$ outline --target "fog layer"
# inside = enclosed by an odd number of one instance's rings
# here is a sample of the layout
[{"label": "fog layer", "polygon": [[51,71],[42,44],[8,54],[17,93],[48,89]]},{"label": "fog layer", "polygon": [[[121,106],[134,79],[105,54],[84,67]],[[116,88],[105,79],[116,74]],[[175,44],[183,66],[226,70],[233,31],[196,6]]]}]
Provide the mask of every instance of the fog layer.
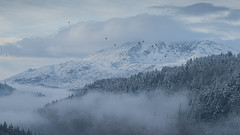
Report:
[{"label": "fog layer", "polygon": [[32,128],[32,124],[37,125],[42,122],[44,122],[44,121],[36,112],[36,110],[43,106],[47,103],[51,102],[54,100],[63,98],[72,93],[63,89],[56,89],[39,87],[35,86],[36,87],[30,86],[19,85],[13,84],[9,84],[12,86],[17,89],[11,94],[12,95],[0,97],[0,122],[3,123],[4,121],[10,124],[12,124],[20,127],[23,128],[23,127],[28,128]]},{"label": "fog layer", "polygon": [[63,135],[74,135],[78,134],[89,135],[109,135],[116,134],[114,135],[123,134],[125,135],[130,134],[156,134],[165,133],[169,132],[169,128],[176,126],[176,122],[179,112],[182,108],[186,108],[187,100],[186,94],[176,94],[170,96],[160,92],[144,94],[135,95],[125,94],[118,94],[100,93],[94,92],[81,97],[76,97],[70,100],[65,100],[46,108],[42,115],[49,121],[49,125],[45,130],[49,133]]}]

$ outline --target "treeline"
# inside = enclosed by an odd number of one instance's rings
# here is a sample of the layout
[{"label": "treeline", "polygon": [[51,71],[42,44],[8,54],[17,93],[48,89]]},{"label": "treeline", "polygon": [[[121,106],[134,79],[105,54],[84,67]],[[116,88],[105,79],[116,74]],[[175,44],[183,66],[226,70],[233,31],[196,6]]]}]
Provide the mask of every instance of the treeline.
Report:
[{"label": "treeline", "polygon": [[3,124],[0,124],[0,135],[44,135],[39,133],[39,134],[34,133],[29,130],[25,131],[24,129],[20,129],[19,127],[14,127],[11,125],[7,125],[5,121]]},{"label": "treeline", "polygon": [[214,55],[200,58],[190,59],[185,65],[172,67],[165,67],[160,71],[155,70],[150,72],[136,74],[128,78],[114,78],[98,80],[91,84],[87,85],[77,94],[78,96],[93,91],[105,92],[126,93],[130,93],[135,94],[143,92],[147,92],[156,90],[163,89],[170,93],[185,90],[191,92],[192,94],[190,98],[189,103],[191,107],[189,113],[195,121],[214,121],[227,116],[232,113],[238,113],[240,109],[240,54],[234,56],[230,51],[226,54]]}]

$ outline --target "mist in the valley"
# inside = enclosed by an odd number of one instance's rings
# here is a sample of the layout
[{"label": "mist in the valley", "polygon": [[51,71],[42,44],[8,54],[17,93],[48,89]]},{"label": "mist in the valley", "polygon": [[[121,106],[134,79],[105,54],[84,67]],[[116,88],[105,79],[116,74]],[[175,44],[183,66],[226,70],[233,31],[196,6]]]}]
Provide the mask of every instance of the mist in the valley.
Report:
[{"label": "mist in the valley", "polygon": [[[81,97],[76,97],[69,100],[61,101],[46,108],[42,114],[45,119],[49,121],[48,125],[45,125],[45,130],[47,134],[70,135],[82,134],[85,135],[120,135],[137,134],[135,135],[168,134],[175,134],[180,133],[179,130],[170,130],[172,129],[176,129],[179,114],[181,110],[186,110],[187,104],[187,93],[180,93],[172,95],[168,95],[161,92],[146,93],[135,95],[127,94],[123,94],[101,93],[95,92],[93,93],[89,93]],[[184,131],[180,132],[188,133]]]},{"label": "mist in the valley", "polygon": [[240,118],[236,115],[231,115],[227,118],[212,123],[210,122],[193,122],[191,116],[189,116],[190,109],[189,102],[189,93],[185,92],[180,92],[173,94],[166,94],[161,90],[154,92],[150,92],[138,94],[121,94],[107,93],[91,92],[83,96],[82,96],[60,101],[57,103],[46,107],[40,114],[44,122],[33,130],[45,132],[45,134],[58,135],[74,135],[78,134],[85,135],[204,135],[216,135],[235,134],[239,134],[240,130],[237,128],[240,124]]},{"label": "mist in the valley", "polygon": [[65,97],[72,93],[71,92],[64,89],[60,89],[46,88],[34,86],[19,85],[15,84],[9,84],[13,87],[16,88],[15,90],[11,95],[5,96],[0,97],[0,119],[1,125],[3,122],[7,122],[8,124],[12,124],[15,126],[19,126],[20,128],[24,128],[26,129],[38,127],[46,122],[41,118],[36,112],[39,108],[43,106],[47,103],[51,102],[54,100],[60,99]]},{"label": "mist in the valley", "polygon": [[[115,93],[109,93],[91,92],[85,95],[74,97],[69,99],[65,99],[53,104],[44,107],[40,112],[39,108],[44,106],[47,103],[51,103],[52,100],[65,98],[70,93],[60,89],[55,89],[36,87],[33,91],[32,87],[22,86],[18,88],[11,96],[0,97],[0,121],[5,121],[10,124],[23,128],[32,130],[33,132],[42,133],[46,135],[74,135],[78,134],[85,135],[162,135],[200,135],[204,134],[209,135],[237,134],[240,133],[239,129],[237,128],[240,124],[240,119],[237,114],[231,116],[226,119],[222,119],[214,123],[199,122],[197,123],[192,122],[189,113],[189,93],[185,92],[178,92],[174,94],[168,94],[161,90],[137,94]],[[42,95],[38,96],[41,90]]]}]

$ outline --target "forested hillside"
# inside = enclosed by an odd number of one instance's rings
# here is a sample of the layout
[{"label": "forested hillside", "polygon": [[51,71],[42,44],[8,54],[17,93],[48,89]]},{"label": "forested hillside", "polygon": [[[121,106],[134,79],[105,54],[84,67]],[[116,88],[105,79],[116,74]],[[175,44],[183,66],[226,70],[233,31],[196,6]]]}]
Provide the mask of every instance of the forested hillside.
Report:
[{"label": "forested hillside", "polygon": [[190,91],[195,94],[191,98],[190,103],[192,107],[191,114],[195,116],[199,120],[216,120],[222,117],[227,115],[232,112],[239,112],[240,98],[240,55],[235,56],[230,52],[226,54],[215,55],[204,57],[189,60],[185,65],[173,67],[166,67],[159,71],[156,70],[151,72],[141,73],[132,76],[128,78],[116,78],[99,80],[95,82],[84,87],[79,94],[80,95],[87,92],[94,91],[106,92],[125,93],[135,93],[152,91],[160,89],[163,89],[170,93],[185,90]]}]

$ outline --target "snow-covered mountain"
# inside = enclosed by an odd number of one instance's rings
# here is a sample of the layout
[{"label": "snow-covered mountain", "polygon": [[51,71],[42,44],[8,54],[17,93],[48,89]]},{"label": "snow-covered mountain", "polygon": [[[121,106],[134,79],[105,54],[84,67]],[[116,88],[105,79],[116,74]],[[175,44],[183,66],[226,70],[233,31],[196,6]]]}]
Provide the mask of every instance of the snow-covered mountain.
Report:
[{"label": "snow-covered mountain", "polygon": [[108,49],[102,50],[93,55],[84,58],[78,61],[71,61],[55,65],[51,65],[36,69],[30,69],[24,72],[11,77],[5,80],[7,82],[24,84],[39,85],[50,87],[69,88],[67,89],[81,88],[86,84],[91,83],[95,80],[106,78],[115,77],[127,77],[131,75],[139,72],[143,72],[156,69],[160,69],[164,66],[168,66],[179,65],[185,63],[188,59],[198,57],[206,56],[210,55],[215,54],[225,53],[229,51],[236,53],[236,51],[221,44],[210,41],[205,40],[203,41],[179,42],[168,42],[170,43],[163,42],[151,43],[142,41],[140,42],[132,42],[126,43],[122,45],[114,46]]}]

